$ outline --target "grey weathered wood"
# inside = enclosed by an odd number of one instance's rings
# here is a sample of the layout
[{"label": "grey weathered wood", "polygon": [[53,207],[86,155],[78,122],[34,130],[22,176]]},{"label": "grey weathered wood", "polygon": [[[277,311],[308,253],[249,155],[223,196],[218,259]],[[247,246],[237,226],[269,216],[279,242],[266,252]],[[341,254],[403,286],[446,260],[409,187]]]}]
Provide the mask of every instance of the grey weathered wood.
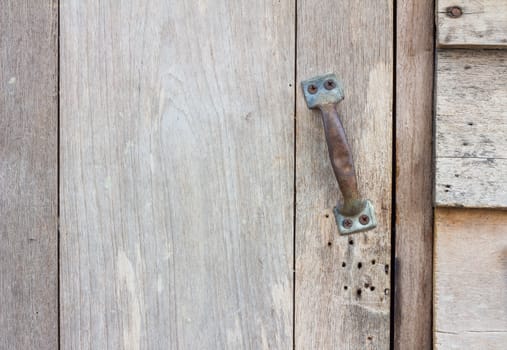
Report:
[{"label": "grey weathered wood", "polygon": [[293,322],[293,227],[295,6],[293,1],[138,1],[87,2],[75,0],[63,0],[61,10],[61,332],[63,349],[287,349],[292,346]]},{"label": "grey weathered wood", "polygon": [[396,237],[395,254],[396,262],[394,310],[394,349],[401,350],[409,349],[428,350],[432,348],[431,336],[432,330],[432,233],[433,225],[432,204],[433,168],[432,150],[433,64],[434,60],[433,39],[434,11],[433,0],[397,1],[396,128]]},{"label": "grey weathered wood", "polygon": [[448,206],[489,207],[507,207],[507,193],[505,185],[507,177],[507,79],[507,52],[492,50],[483,51],[465,50],[447,50],[438,52],[437,71],[436,112],[436,185],[435,198],[437,205]]},{"label": "grey weathered wood", "polygon": [[[503,0],[437,0],[437,42],[440,47],[467,47],[471,46],[486,47],[507,47],[507,2]],[[458,17],[453,17],[448,15],[448,9],[451,7],[461,7],[462,15]]]},{"label": "grey weathered wood", "polygon": [[437,168],[435,189],[436,195],[436,204],[440,206],[460,207],[493,208],[505,208],[507,204],[507,159],[481,158],[439,158],[437,161]]},{"label": "grey weathered wood", "polygon": [[345,1],[338,4],[334,1],[298,0],[297,49],[297,82],[319,74],[334,72],[342,79],[346,96],[339,108],[355,161],[360,191],[374,203],[379,224],[375,230],[347,236],[339,236],[332,211],[340,195],[327,152],[322,122],[319,113],[307,109],[301,89],[297,89],[296,206],[296,288],[295,349],[389,349],[390,280],[391,184],[393,66],[393,2],[367,2]]},{"label": "grey weathered wood", "polygon": [[505,290],[507,271],[507,213],[503,211],[437,208],[435,215],[435,329],[434,337],[436,349],[441,350],[457,349],[479,349],[504,350],[507,343],[507,294]]},{"label": "grey weathered wood", "polygon": [[0,349],[58,349],[58,287],[57,232],[57,15],[56,1],[2,0],[0,6],[0,239]]}]

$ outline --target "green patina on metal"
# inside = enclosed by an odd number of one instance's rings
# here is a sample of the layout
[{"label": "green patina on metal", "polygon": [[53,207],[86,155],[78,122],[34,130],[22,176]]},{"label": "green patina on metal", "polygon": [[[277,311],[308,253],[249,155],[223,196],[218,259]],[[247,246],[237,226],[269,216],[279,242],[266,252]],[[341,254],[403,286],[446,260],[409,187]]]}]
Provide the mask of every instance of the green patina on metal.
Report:
[{"label": "green patina on metal", "polygon": [[340,119],[335,106],[344,99],[344,92],[342,84],[334,74],[326,74],[303,81],[302,86],[308,109],[319,109],[321,112],[329,155],[335,176],[343,196],[344,201],[333,209],[339,233],[344,235],[371,229],[377,226],[376,217],[372,203],[368,200],[362,198],[359,193],[352,154]]}]

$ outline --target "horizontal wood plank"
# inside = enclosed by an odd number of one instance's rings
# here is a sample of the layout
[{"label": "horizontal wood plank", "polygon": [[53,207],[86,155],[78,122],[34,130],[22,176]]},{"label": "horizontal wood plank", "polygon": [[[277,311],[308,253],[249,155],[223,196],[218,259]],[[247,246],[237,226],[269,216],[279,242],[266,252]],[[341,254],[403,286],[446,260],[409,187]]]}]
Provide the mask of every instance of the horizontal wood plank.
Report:
[{"label": "horizontal wood plank", "polygon": [[[507,47],[507,2],[503,0],[437,0],[437,37],[439,47],[468,47],[472,46],[485,47]],[[458,8],[459,10],[455,9],[453,13],[452,8]]]},{"label": "horizontal wood plank", "polygon": [[443,50],[438,52],[437,67],[436,104],[435,128],[436,134],[436,185],[435,200],[437,205],[448,206],[487,207],[507,207],[507,195],[505,189],[507,174],[507,78],[507,51],[491,50]]},{"label": "horizontal wood plank", "polygon": [[438,206],[463,207],[488,208],[505,208],[507,201],[507,159],[452,158],[441,158],[437,160],[437,166],[435,186],[435,201]]},{"label": "horizontal wood plank", "polygon": [[507,277],[507,212],[503,211],[472,209],[458,209],[438,208],[435,213],[435,287],[434,291],[435,345],[436,350],[463,349],[473,349],[504,350],[507,343],[507,296],[505,292]]}]

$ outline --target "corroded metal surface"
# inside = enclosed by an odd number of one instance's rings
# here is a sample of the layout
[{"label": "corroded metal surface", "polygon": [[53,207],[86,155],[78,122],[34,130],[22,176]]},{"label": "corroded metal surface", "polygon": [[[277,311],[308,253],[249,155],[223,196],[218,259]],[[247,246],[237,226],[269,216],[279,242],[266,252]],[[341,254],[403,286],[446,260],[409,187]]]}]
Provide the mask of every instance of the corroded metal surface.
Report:
[{"label": "corroded metal surface", "polygon": [[308,108],[320,110],[322,117],[330,159],[335,176],[344,199],[343,203],[337,206],[334,211],[340,234],[346,234],[367,230],[376,227],[376,220],[372,204],[367,200],[362,199],[359,193],[352,154],[340,119],[335,106],[344,98],[343,86],[334,74],[321,75],[302,82],[302,86]]}]

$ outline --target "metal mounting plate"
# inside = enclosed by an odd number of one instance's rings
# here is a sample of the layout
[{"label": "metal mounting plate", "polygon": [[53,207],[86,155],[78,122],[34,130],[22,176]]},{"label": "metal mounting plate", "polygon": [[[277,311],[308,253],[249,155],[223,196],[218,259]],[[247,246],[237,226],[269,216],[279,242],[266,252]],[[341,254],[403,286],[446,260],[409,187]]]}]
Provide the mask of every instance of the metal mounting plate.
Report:
[{"label": "metal mounting plate", "polygon": [[[369,200],[365,200],[365,205],[363,209],[356,215],[352,216],[348,216],[342,215],[337,207],[333,209],[339,233],[342,235],[346,235],[367,230],[375,228],[377,226],[377,222],[374,210],[372,204]],[[368,222],[365,222],[364,217],[361,219],[362,216],[366,216],[368,218]]]},{"label": "metal mounting plate", "polygon": [[[308,108],[312,109],[323,105],[336,104],[344,99],[344,92],[342,84],[337,78],[335,74],[327,74],[325,75],[319,76],[306,80],[301,83]],[[324,84],[329,81],[334,83],[332,89],[326,88]],[[308,91],[310,86],[314,87],[315,91],[313,94]]]}]

